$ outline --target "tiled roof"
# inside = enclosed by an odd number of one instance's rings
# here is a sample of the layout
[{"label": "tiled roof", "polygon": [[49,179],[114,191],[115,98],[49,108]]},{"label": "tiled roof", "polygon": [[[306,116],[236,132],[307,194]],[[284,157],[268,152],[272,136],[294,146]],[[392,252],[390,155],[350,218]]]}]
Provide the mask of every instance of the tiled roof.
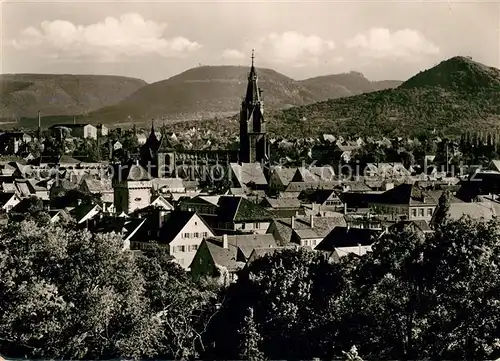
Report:
[{"label": "tiled roof", "polygon": [[317,250],[332,251],[337,248],[342,247],[354,247],[359,245],[366,246],[371,245],[380,234],[380,231],[362,228],[342,227],[335,227],[323,240],[316,248]]},{"label": "tiled roof", "polygon": [[[316,234],[321,237],[328,235],[331,230],[338,226],[346,226],[346,223],[344,217],[314,217],[314,229]],[[292,221],[291,217],[289,218],[281,218],[273,220],[275,224],[279,234],[285,243],[289,243],[293,232],[291,227]],[[304,230],[311,229],[310,217],[294,217],[294,230]]]},{"label": "tiled roof", "polygon": [[247,184],[252,183],[259,185],[267,185],[267,181],[264,175],[262,167],[260,163],[244,163],[240,164],[236,163],[230,163],[231,170],[241,186],[249,185]]},{"label": "tiled roof", "polygon": [[297,168],[276,167],[275,169],[274,167],[273,173],[277,174],[283,185],[287,186],[291,181],[297,169]]},{"label": "tiled roof", "polygon": [[[177,210],[169,214],[168,217],[163,224],[160,231],[160,236],[159,243],[167,244],[171,242],[194,216],[196,212],[185,211],[181,211]],[[200,218],[201,222],[203,220]]]},{"label": "tiled roof", "polygon": [[294,198],[274,198],[266,197],[262,202],[263,206],[268,204],[273,208],[277,209],[282,208],[300,208],[301,204],[301,203],[298,199]]},{"label": "tiled roof", "polygon": [[218,203],[219,207],[218,214],[219,220],[228,222],[235,221],[237,222],[242,221],[257,221],[272,220],[272,214],[261,206],[257,205],[242,197],[234,196],[221,196]]},{"label": "tiled roof", "polygon": [[113,190],[111,183],[111,182],[104,180],[90,179],[88,178],[83,181],[85,184],[87,188],[91,193],[95,193],[112,192]]},{"label": "tiled roof", "polygon": [[476,202],[468,203],[464,202],[462,203],[458,203],[450,204],[450,208],[448,214],[451,219],[458,219],[464,216],[468,216],[473,219],[480,220],[480,219],[489,220],[497,216],[495,208],[491,202]]}]

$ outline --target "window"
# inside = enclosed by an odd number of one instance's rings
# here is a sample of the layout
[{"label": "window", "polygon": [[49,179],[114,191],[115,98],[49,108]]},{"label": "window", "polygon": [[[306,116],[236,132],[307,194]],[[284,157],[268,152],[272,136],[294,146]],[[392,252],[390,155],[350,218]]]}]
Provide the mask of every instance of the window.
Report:
[{"label": "window", "polygon": [[194,223],[195,227],[197,224],[196,220]]},{"label": "window", "polygon": [[204,238],[208,237],[208,232],[203,232],[202,235],[203,239]]},{"label": "window", "polygon": [[188,251],[190,252],[195,251],[197,251],[198,247],[198,245],[189,245],[188,247]]},{"label": "window", "polygon": [[317,240],[312,240],[311,242],[312,246],[316,246],[316,244]]},{"label": "window", "polygon": [[199,238],[200,236],[201,235],[197,232],[194,233],[194,238]]},{"label": "window", "polygon": [[419,216],[422,217],[424,216],[424,208],[419,208]]},{"label": "window", "polygon": [[245,223],[242,223],[241,229],[245,229]]},{"label": "window", "polygon": [[412,209],[412,216],[415,217],[417,216],[417,209]]},{"label": "window", "polygon": [[191,234],[189,233],[184,233],[182,238],[191,238]]},{"label": "window", "polygon": [[254,229],[259,229],[260,228],[260,224],[257,222],[255,223],[254,224]]},{"label": "window", "polygon": [[427,213],[428,216],[431,217],[433,213],[433,209],[432,208],[428,208]]}]

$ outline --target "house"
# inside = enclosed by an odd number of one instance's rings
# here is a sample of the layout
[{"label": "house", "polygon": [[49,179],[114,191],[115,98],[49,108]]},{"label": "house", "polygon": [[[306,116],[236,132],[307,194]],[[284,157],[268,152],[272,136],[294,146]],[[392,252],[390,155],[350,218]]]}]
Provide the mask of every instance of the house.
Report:
[{"label": "house", "polygon": [[146,208],[151,202],[152,187],[151,176],[143,167],[137,164],[124,165],[126,166],[119,165],[115,167],[114,177],[114,205],[118,213],[125,212],[130,213],[137,209]]},{"label": "house", "polygon": [[341,144],[337,144],[335,150],[335,154],[337,159],[340,159],[341,162],[348,163],[351,161],[353,154],[356,150],[360,149],[360,146],[356,144],[346,145]]},{"label": "house", "polygon": [[13,155],[18,154],[22,150],[21,147],[32,141],[32,137],[28,134],[23,132],[5,132],[0,134],[0,153],[6,155]]},{"label": "house", "polygon": [[48,211],[50,218],[50,222],[53,223],[63,222],[70,221],[72,218],[68,212],[66,210],[62,209],[57,210],[53,209],[55,210],[50,210]]},{"label": "house", "polygon": [[316,246],[316,250],[332,252],[336,250],[349,253],[357,250],[360,254],[369,250],[369,247],[385,232],[376,230],[363,228],[352,228],[348,226],[346,227],[339,226],[332,229],[330,233]]},{"label": "house", "polygon": [[246,266],[250,265],[255,261],[260,258],[268,256],[272,256],[278,252],[280,252],[286,250],[297,250],[299,249],[298,245],[289,245],[287,246],[265,247],[263,247],[255,248],[252,252],[250,256],[247,261]]},{"label": "house", "polygon": [[182,178],[154,178],[152,181],[153,189],[158,191],[162,193],[185,193],[186,189]]},{"label": "house", "polygon": [[[160,246],[167,248],[168,254],[174,257],[175,259],[183,268],[188,269],[203,239],[215,236],[209,225],[195,212],[183,211],[175,211],[166,215],[165,220],[159,232],[159,236],[157,241]],[[143,249],[147,244],[140,245]]]},{"label": "house", "polygon": [[[451,203],[447,214],[450,219],[457,220],[465,216],[469,217],[476,220],[488,221],[497,217],[497,213],[495,209],[495,205],[490,201],[482,201],[480,202],[471,202]],[[431,221],[432,224],[436,212],[435,211]]]},{"label": "house", "polygon": [[218,203],[216,223],[213,224],[213,229],[220,233],[236,232],[265,234],[273,218],[273,214],[257,204],[251,202],[245,198],[236,196],[220,196]]},{"label": "house", "polygon": [[399,221],[388,227],[388,231],[392,233],[406,231],[404,230],[409,230],[424,235],[432,232],[432,228],[430,227],[429,223],[423,220],[415,220],[411,221]]},{"label": "house", "polygon": [[82,138],[86,138],[97,139],[98,133],[97,128],[90,124],[55,124],[49,128],[55,135],[60,136],[63,128],[69,129],[71,137]]},{"label": "house", "polygon": [[108,127],[102,124],[98,124],[96,128],[97,128],[98,134],[98,136],[107,136],[109,132],[109,131]]},{"label": "house", "polygon": [[91,223],[91,222],[96,216],[102,212],[102,207],[96,204],[84,203],[80,203],[77,207],[73,208],[69,213],[75,220],[79,225],[85,225],[88,229]]},{"label": "house", "polygon": [[[340,226],[347,226],[342,214],[335,217],[317,217],[313,215],[306,217],[298,217],[278,218],[274,219],[268,229],[267,233],[272,234],[280,246],[288,245],[292,242],[302,246],[316,246],[333,228]],[[308,233],[300,232],[301,231],[308,231]],[[300,231],[297,233],[294,231]]]},{"label": "house", "polygon": [[311,204],[319,206],[317,209],[319,211],[325,211],[329,210],[336,211],[343,210],[344,206],[342,201],[337,194],[336,190],[322,189],[310,189],[302,191],[298,198],[302,203],[307,204]]},{"label": "house", "polygon": [[21,202],[21,198],[15,193],[0,193],[0,206],[2,210],[8,213],[9,212],[18,204]]},{"label": "house", "polygon": [[268,183],[264,174],[264,171],[260,163],[230,163],[231,181],[233,185],[233,188],[241,188],[247,193],[252,190],[266,190],[268,186]]},{"label": "house", "polygon": [[388,220],[423,220],[430,221],[438,202],[434,194],[421,188],[415,184],[411,184],[403,183],[383,193],[375,200],[370,205],[370,209],[372,213],[386,216]]},{"label": "house", "polygon": [[227,235],[225,234],[220,237],[206,238],[201,244],[190,266],[191,274],[195,277],[209,276],[212,277],[221,277],[226,273],[230,281],[235,280],[237,272],[242,269],[250,258],[254,250],[258,248],[266,248],[277,247],[276,242],[273,236],[269,234],[261,235]]},{"label": "house", "polygon": [[288,217],[294,215],[298,215],[301,209],[301,203],[299,199],[293,198],[278,198],[264,197],[259,205],[271,212],[278,217]]},{"label": "house", "polygon": [[292,180],[298,168],[275,167],[271,172],[269,180],[269,188],[277,190],[284,190]]},{"label": "house", "polygon": [[86,178],[81,182],[80,189],[82,192],[94,195],[101,195],[101,200],[105,203],[114,203],[114,191],[110,180],[100,179],[94,179]]},{"label": "house", "polygon": [[323,182],[330,182],[334,180],[335,174],[334,169],[330,166],[325,166],[321,167],[307,167],[309,168],[301,167],[297,168],[295,173],[291,181],[294,182],[304,182],[309,183],[309,182],[313,183],[318,182],[316,183]]},{"label": "house", "polygon": [[166,211],[173,211],[175,207],[162,196],[161,195],[155,197],[150,204],[149,207],[154,207],[162,209]]},{"label": "house", "polygon": [[339,186],[340,182],[336,181],[327,182],[319,181],[317,182],[290,182],[284,191],[280,193],[280,197],[294,198],[298,198],[302,191],[309,189],[330,189],[332,190]]},{"label": "house", "polygon": [[402,163],[395,162],[397,163],[368,163],[364,170],[364,177],[383,179],[392,178],[402,179],[407,177],[412,174],[406,169]]}]

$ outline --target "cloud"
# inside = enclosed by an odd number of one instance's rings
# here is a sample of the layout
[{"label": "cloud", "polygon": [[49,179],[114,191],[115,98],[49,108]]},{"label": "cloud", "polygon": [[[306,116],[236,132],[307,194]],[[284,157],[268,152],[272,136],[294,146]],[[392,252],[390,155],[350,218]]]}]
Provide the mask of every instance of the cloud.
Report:
[{"label": "cloud", "polygon": [[90,58],[99,62],[114,62],[126,58],[154,54],[166,57],[181,57],[188,53],[198,50],[202,45],[181,36],[166,39],[164,35],[167,24],[146,20],[139,14],[131,13],[123,15],[119,18],[108,17],[101,22],[89,25],[76,25],[68,21],[60,20],[42,22],[39,28],[29,27],[23,30],[16,39],[12,40],[12,45],[19,50],[36,51],[38,54],[57,59],[70,59],[81,60]]},{"label": "cloud", "polygon": [[234,60],[240,60],[246,58],[246,55],[242,52],[236,49],[227,49],[223,51],[222,56],[223,59]]},{"label": "cloud", "polygon": [[317,63],[322,56],[335,49],[335,43],[331,40],[327,40],[315,35],[306,35],[293,31],[289,31],[280,34],[276,33],[271,33],[258,39],[253,46],[258,53],[262,53],[267,60],[272,62],[298,66]]},{"label": "cloud", "polygon": [[366,32],[358,35],[345,43],[348,48],[357,49],[360,55],[373,58],[391,58],[410,59],[418,57],[437,54],[440,51],[438,47],[424,37],[422,34],[415,30],[407,29],[398,30],[392,33],[388,29],[382,28],[373,28]]}]

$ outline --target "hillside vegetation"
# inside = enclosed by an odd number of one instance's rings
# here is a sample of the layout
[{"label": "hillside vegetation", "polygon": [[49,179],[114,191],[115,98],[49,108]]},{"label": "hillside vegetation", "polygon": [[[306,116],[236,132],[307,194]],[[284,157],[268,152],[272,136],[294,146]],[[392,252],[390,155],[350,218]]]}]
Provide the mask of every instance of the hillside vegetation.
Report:
[{"label": "hillside vegetation", "polygon": [[422,72],[411,78],[396,89],[391,89],[317,103],[276,112],[268,116],[269,128],[275,133],[292,135],[324,133],[328,132],[355,135],[417,135],[435,130],[440,133],[448,135],[460,134],[467,129],[483,130],[500,128],[500,99],[497,94],[500,89],[500,71],[463,57],[455,57],[442,62],[435,67]]},{"label": "hillside vegetation", "polygon": [[2,74],[0,78],[0,120],[16,120],[22,118],[35,118],[39,109],[43,116],[52,115],[65,115],[84,114],[106,106],[114,104],[132,94],[148,83],[139,79],[117,76],[91,75],[65,75],[43,74]]},{"label": "hillside vegetation", "polygon": [[[239,111],[241,100],[245,92],[249,68],[240,66],[201,66],[186,71],[168,79],[151,84],[142,88],[131,96],[115,105],[101,109],[93,113],[91,118],[95,118],[110,122],[124,122],[149,120],[153,118],[169,120],[179,119],[190,120],[231,115]],[[315,78],[299,81],[290,78],[271,69],[258,68],[259,84],[263,91],[266,109],[270,110],[288,108],[313,103],[321,100],[337,98],[377,90],[381,87],[396,86],[400,83],[371,82],[358,73],[349,73]]]},{"label": "hillside vegetation", "polygon": [[362,73],[352,71],[348,73],[337,74],[315,77],[303,80],[299,82],[300,84],[308,89],[315,94],[315,96],[319,101],[351,96],[386,89],[395,88],[401,84],[401,81],[384,81],[374,82],[367,79]]}]

